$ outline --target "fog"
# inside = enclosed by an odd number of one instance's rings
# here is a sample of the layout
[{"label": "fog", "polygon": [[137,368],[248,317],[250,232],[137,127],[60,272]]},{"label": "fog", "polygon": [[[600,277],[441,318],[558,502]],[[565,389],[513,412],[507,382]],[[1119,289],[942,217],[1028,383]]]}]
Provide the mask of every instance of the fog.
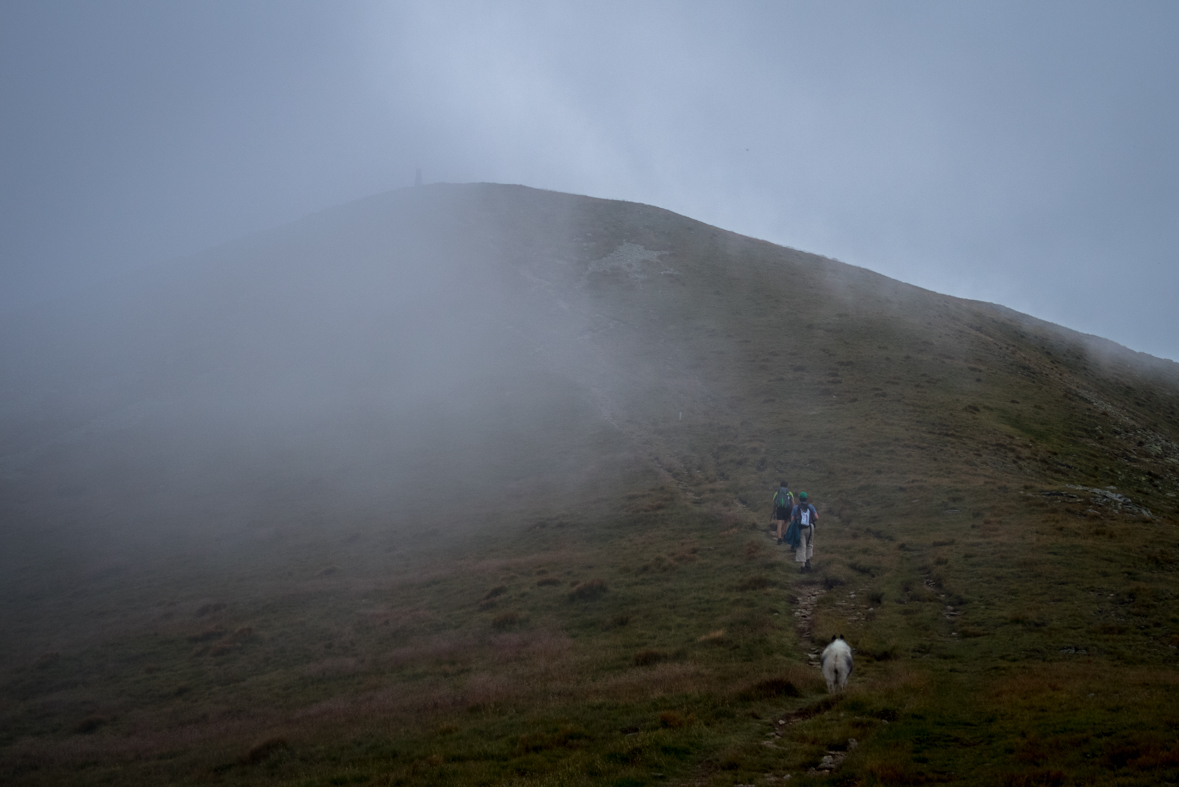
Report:
[{"label": "fog", "polygon": [[[603,4],[590,9],[523,3],[131,4],[9,4],[0,11],[0,165],[0,494],[9,542],[34,541],[87,554],[151,542],[171,548],[216,537],[362,520],[393,530],[438,528],[465,499],[493,489],[557,509],[572,484],[590,486],[628,461],[624,421],[657,385],[668,415],[710,400],[708,367],[674,335],[633,331],[581,285],[593,274],[660,277],[660,247],[622,246],[612,224],[590,227],[567,198],[530,192],[512,207],[437,183],[506,182],[656,205],[711,224],[852,263],[929,290],[990,301],[1164,357],[1179,357],[1174,314],[1176,135],[1174,7],[1141,3],[1133,14],[1095,5],[952,7],[850,4]],[[855,307],[850,297],[836,275],[825,293],[834,309]],[[683,322],[712,320],[705,300]],[[724,257],[723,238],[699,244]],[[1118,354],[1095,339],[1093,357]],[[420,168],[427,186],[408,187]]]},{"label": "fog", "polygon": [[[169,265],[111,280],[50,310],[9,319],[0,332],[0,375],[8,384],[0,419],[0,490],[7,558],[29,570],[31,553],[81,560],[185,553],[219,559],[308,537],[331,539],[362,530],[405,542],[431,532],[455,538],[525,526],[538,517],[567,516],[598,500],[615,512],[627,491],[696,456],[712,456],[706,435],[665,446],[660,430],[731,429],[751,416],[724,402],[751,385],[734,334],[747,318],[746,298],[765,287],[780,288],[788,253],[659,209],[511,186],[475,184],[409,187],[362,199]],[[834,282],[815,294],[835,298]],[[778,308],[759,296],[757,309]]]},{"label": "fog", "polygon": [[506,232],[511,222],[533,223],[515,201],[499,207],[488,190],[423,187],[390,192],[213,250],[179,265],[110,282],[56,312],[5,326],[1,371],[8,384],[2,417],[2,489],[7,542],[42,541],[75,550],[116,553],[141,547],[206,548],[216,540],[302,526],[329,532],[359,525],[409,532],[437,527],[440,518],[468,512],[448,529],[469,530],[489,524],[478,500],[492,499],[509,514],[513,488],[535,497],[565,493],[591,470],[587,443],[609,425],[602,417],[603,396],[621,406],[625,397],[607,359],[580,340],[593,314],[578,298],[577,269],[562,260],[573,220],[557,202],[531,198],[543,229],[534,234]]}]

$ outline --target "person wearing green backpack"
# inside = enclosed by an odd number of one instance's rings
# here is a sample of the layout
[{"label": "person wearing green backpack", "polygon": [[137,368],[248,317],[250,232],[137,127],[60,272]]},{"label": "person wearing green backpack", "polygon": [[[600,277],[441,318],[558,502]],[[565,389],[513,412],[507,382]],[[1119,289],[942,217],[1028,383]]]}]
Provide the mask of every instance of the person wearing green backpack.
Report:
[{"label": "person wearing green backpack", "polygon": [[777,544],[781,545],[783,541],[783,528],[790,515],[794,505],[794,499],[786,481],[782,480],[779,488],[773,497],[773,520],[777,527]]}]

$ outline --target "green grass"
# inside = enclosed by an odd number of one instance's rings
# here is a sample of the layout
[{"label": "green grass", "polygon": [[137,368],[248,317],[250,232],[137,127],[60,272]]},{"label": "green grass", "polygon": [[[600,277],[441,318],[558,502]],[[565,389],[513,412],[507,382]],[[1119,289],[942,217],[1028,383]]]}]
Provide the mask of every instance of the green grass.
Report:
[{"label": "green grass", "polygon": [[[520,412],[486,394],[503,419],[478,435],[456,428],[416,460],[417,493],[363,508],[332,505],[312,488],[275,492],[250,525],[211,530],[207,540],[84,553],[51,536],[30,540],[6,574],[0,597],[0,781],[16,784],[770,784],[791,774],[791,784],[1137,785],[1179,782],[1179,558],[1176,382],[1172,372],[1118,354],[1101,361],[1080,338],[985,305],[932,295],[835,262],[750,241],[649,208],[530,192],[473,189],[460,207],[490,225],[524,227],[513,248],[592,326],[592,351],[522,377],[560,404],[536,431],[513,431]],[[783,476],[817,503],[816,571],[804,575],[769,535],[770,496]],[[677,274],[637,280],[620,271],[583,272],[625,240],[658,250]],[[832,699],[809,656],[834,634],[844,634],[858,655],[849,692]],[[480,479],[477,523],[452,479]],[[545,305],[526,292],[514,306],[525,316]],[[808,628],[795,613],[817,593]],[[827,758],[841,761],[829,776],[812,773]],[[1113,485],[1130,505],[1093,492]]]},{"label": "green grass", "polygon": [[[1123,534],[1112,556],[1107,537],[1058,530],[1041,498],[1012,493],[1016,504],[964,498],[950,526],[938,511],[927,520],[894,521],[885,536],[831,520],[819,533],[819,573],[797,576],[752,515],[704,512],[683,503],[586,527],[533,528],[479,544],[473,553],[424,564],[415,578],[390,581],[351,571],[348,551],[336,552],[337,571],[292,582],[281,596],[228,586],[220,603],[184,598],[184,584],[157,577],[179,600],[154,602],[145,631],[135,630],[21,669],[7,691],[23,705],[6,726],[9,776],[30,783],[161,780],[236,783],[497,783],[529,778],[567,784],[707,778],[710,783],[743,783],[768,773],[803,773],[850,738],[858,740],[839,772],[873,784],[930,779],[993,784],[1012,774],[1064,772],[1069,780],[1144,783],[1175,767],[1176,682],[1173,649],[1158,642],[1158,631],[1172,631],[1169,576],[1135,567],[1135,547],[1151,540],[1141,525]],[[816,639],[842,632],[860,651],[853,689],[840,703],[783,726],[777,720],[822,702],[825,693],[795,631],[791,599],[804,582],[830,585],[815,610]],[[984,525],[992,508],[1011,522],[1036,523],[1022,529]],[[757,689],[775,678],[798,688],[799,697]],[[1102,566],[1110,576],[1075,577],[1076,566]],[[657,486],[633,499],[634,507],[661,494]],[[1127,731],[1127,712],[1146,729]],[[78,727],[91,717],[103,720],[91,730]],[[114,608],[133,599],[104,598]]]}]

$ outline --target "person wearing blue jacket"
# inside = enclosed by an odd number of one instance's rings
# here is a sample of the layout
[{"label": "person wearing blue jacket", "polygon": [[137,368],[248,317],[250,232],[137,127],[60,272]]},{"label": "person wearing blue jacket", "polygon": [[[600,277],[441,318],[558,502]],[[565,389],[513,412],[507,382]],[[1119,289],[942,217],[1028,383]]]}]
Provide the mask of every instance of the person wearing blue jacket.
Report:
[{"label": "person wearing blue jacket", "polygon": [[810,503],[806,492],[800,492],[798,496],[798,502],[791,511],[791,519],[792,529],[797,529],[798,539],[795,558],[796,562],[802,564],[801,572],[809,572],[811,568],[811,559],[813,555],[813,538],[817,514],[814,506]]}]

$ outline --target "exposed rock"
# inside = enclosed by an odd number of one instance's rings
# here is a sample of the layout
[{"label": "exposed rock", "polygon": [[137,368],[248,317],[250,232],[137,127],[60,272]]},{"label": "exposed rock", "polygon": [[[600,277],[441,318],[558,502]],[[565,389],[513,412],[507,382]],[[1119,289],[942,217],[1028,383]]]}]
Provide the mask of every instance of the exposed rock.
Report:
[{"label": "exposed rock", "polygon": [[1112,486],[1104,489],[1087,487],[1075,485],[1067,485],[1068,488],[1080,490],[1090,493],[1090,503],[1094,505],[1112,509],[1122,513],[1131,513],[1153,518],[1153,514],[1147,508],[1135,505],[1131,499],[1114,491]]},{"label": "exposed rock", "polygon": [[[607,272],[618,270],[625,272],[632,278],[640,281],[648,278],[643,269],[643,262],[656,262],[668,252],[651,251],[640,245],[629,242],[624,242],[609,255],[590,264],[588,268],[589,273]],[[668,269],[659,272],[679,275],[677,271]]]}]

